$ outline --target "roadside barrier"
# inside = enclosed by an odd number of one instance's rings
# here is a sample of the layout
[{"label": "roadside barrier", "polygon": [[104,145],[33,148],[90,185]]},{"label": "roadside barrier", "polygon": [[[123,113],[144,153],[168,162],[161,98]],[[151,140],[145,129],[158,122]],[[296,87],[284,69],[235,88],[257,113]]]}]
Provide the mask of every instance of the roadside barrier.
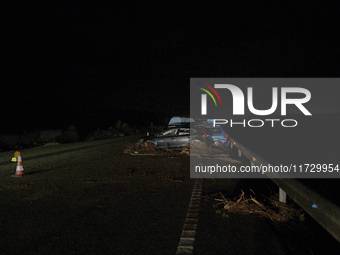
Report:
[{"label": "roadside barrier", "polygon": [[[271,173],[265,173],[279,188],[280,202],[286,202],[286,194],[290,197],[314,219],[338,241],[340,242],[340,207],[336,205],[295,179],[284,179],[275,177],[275,174]],[[238,156],[242,157],[242,154],[249,159],[251,165],[270,165],[267,161],[263,159],[232,138],[229,138],[231,142],[230,146],[232,150],[235,146],[238,150]]]},{"label": "roadside barrier", "polygon": [[12,175],[12,177],[21,177],[25,174],[24,172],[23,163],[22,161],[21,152],[19,152],[17,157],[18,161],[17,163],[15,175]]}]

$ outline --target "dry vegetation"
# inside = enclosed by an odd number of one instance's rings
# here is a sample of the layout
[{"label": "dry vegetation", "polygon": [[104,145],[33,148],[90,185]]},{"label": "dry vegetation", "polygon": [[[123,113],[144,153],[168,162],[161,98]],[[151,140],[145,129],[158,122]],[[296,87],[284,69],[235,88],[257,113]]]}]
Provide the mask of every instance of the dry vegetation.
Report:
[{"label": "dry vegetation", "polygon": [[226,197],[220,192],[216,194],[210,196],[206,196],[206,199],[219,196],[221,198],[214,198],[215,203],[215,207],[220,208],[215,212],[223,215],[221,216],[228,217],[229,212],[235,214],[239,213],[244,214],[255,214],[261,217],[267,218],[275,222],[286,222],[290,220],[298,220],[303,221],[305,216],[302,209],[297,209],[293,206],[285,203],[279,202],[277,194],[271,196],[267,199],[268,203],[264,204],[260,202],[255,198],[255,193],[251,190],[250,190],[254,195],[254,196],[250,195],[250,197],[245,197],[244,192],[240,195],[236,201]]}]

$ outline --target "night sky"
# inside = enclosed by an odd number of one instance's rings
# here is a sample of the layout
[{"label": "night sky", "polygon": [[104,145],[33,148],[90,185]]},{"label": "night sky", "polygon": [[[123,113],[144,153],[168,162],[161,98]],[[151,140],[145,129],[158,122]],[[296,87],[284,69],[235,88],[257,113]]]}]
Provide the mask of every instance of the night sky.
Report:
[{"label": "night sky", "polygon": [[[2,71],[0,103],[3,123],[0,132],[17,131],[51,128],[58,128],[62,125],[77,124],[79,119],[86,120],[89,125],[105,126],[124,116],[127,122],[134,123],[134,116],[139,115],[151,122],[155,118],[170,117],[174,115],[189,114],[190,91],[189,86],[190,77],[338,77],[339,69],[339,36],[337,24],[339,8],[334,4],[306,4],[266,3],[262,2],[245,4],[224,2],[219,4],[201,1],[179,5],[169,1],[162,2],[140,1],[113,3],[109,1],[85,1],[74,3],[70,1],[32,1],[14,2],[2,3]],[[101,122],[103,115],[106,120]]]}]

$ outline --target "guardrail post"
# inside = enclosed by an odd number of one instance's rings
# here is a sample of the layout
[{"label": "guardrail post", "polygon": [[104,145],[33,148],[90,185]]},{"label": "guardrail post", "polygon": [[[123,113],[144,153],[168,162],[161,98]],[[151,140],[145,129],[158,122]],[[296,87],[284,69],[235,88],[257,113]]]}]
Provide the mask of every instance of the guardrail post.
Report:
[{"label": "guardrail post", "polygon": [[230,142],[230,148],[233,149],[233,144],[234,143]]},{"label": "guardrail post", "polygon": [[279,189],[279,201],[285,203],[286,203],[286,192],[284,191],[280,188]]},{"label": "guardrail post", "polygon": [[241,157],[242,155],[242,153],[240,149],[238,149],[238,156]]}]

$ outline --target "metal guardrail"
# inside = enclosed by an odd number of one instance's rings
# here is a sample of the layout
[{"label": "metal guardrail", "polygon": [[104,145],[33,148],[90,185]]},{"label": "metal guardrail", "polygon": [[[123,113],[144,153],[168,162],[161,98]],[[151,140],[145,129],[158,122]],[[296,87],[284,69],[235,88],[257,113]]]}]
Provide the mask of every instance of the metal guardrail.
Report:
[{"label": "metal guardrail", "polygon": [[[285,193],[290,197],[313,218],[338,241],[340,242],[340,207],[331,202],[303,184],[295,179],[286,179],[278,178],[275,173],[269,173],[265,174],[280,188],[280,201],[285,202]],[[242,152],[250,161],[252,165],[269,165],[269,163],[256,154],[251,151],[241,144],[234,139],[230,138],[230,145],[232,149],[234,145],[238,150],[239,156],[242,156]]]}]

